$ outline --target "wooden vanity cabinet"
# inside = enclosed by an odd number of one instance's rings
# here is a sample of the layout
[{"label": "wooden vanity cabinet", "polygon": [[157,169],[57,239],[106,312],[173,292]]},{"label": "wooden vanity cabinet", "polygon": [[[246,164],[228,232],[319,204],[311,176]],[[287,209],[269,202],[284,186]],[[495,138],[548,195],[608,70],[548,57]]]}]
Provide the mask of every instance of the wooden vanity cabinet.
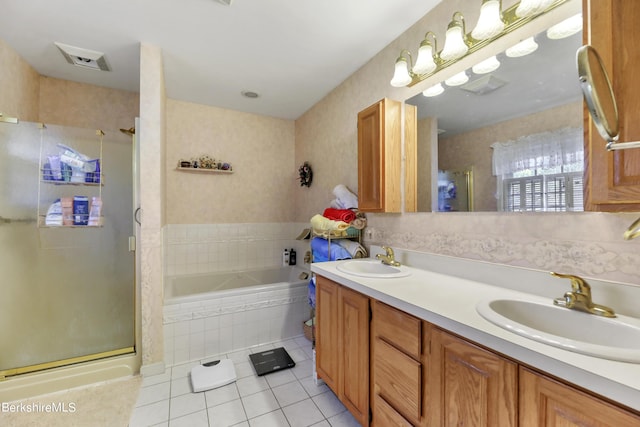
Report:
[{"label": "wooden vanity cabinet", "polygon": [[393,426],[447,427],[458,426],[491,427],[566,427],[571,426],[592,427],[640,427],[640,415],[523,366],[518,363],[400,310],[361,294],[323,277],[316,276],[316,368],[319,375],[329,386],[362,426],[388,427]]},{"label": "wooden vanity cabinet", "polygon": [[372,426],[385,427],[389,425],[422,425],[424,418],[424,385],[423,376],[426,372],[423,363],[423,346],[422,321],[410,315],[376,300],[372,300],[371,347],[371,362]]},{"label": "wooden vanity cabinet", "polygon": [[349,289],[321,276],[316,276],[316,369],[318,374],[332,390],[359,423],[363,426],[369,426],[369,330],[370,314],[368,297]]},{"label": "wooden vanity cabinet", "polygon": [[[637,73],[640,68],[640,56],[637,52],[640,48],[640,1],[600,0],[583,0],[584,43],[592,45],[598,52],[602,59],[610,79],[618,107],[620,130],[619,142],[640,141],[640,123],[637,119],[640,109],[640,81],[637,77]],[[640,211],[640,148],[608,152],[605,148],[606,143],[595,128],[585,104],[584,117],[585,127],[585,181],[584,186],[585,210],[600,211]]]},{"label": "wooden vanity cabinet", "polygon": [[466,425],[478,427],[505,427],[518,425],[518,367],[516,363],[435,327],[431,331],[430,346],[428,408],[429,426],[459,426]]},{"label": "wooden vanity cabinet", "polygon": [[558,427],[570,426],[591,427],[627,427],[640,426],[640,416],[634,414],[574,388],[523,367],[520,367],[519,379],[520,383],[520,427],[535,426]]}]

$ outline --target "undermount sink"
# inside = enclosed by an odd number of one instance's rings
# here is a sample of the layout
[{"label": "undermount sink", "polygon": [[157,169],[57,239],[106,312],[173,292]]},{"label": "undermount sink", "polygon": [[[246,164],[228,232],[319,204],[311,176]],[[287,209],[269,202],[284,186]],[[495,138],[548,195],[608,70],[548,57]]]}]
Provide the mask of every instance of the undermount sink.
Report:
[{"label": "undermount sink", "polygon": [[399,278],[409,276],[411,273],[406,267],[402,266],[397,267],[384,264],[378,260],[350,260],[338,264],[336,268],[341,272],[363,277],[378,278]]},{"label": "undermount sink", "polygon": [[547,302],[510,299],[497,299],[479,303],[476,308],[479,314],[487,320],[506,330],[533,340],[574,352],[613,360],[640,363],[640,319],[620,315],[615,318],[607,318],[561,307],[555,306],[551,300]]}]

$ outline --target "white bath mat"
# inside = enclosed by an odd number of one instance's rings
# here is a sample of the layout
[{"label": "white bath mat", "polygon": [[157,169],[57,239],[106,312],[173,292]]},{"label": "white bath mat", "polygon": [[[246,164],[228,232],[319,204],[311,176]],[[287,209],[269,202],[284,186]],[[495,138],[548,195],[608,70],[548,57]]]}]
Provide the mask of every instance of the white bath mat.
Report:
[{"label": "white bath mat", "polygon": [[200,392],[220,387],[236,381],[236,374],[234,365],[232,359],[222,359],[196,366],[191,369],[191,380],[194,393],[195,392]]}]

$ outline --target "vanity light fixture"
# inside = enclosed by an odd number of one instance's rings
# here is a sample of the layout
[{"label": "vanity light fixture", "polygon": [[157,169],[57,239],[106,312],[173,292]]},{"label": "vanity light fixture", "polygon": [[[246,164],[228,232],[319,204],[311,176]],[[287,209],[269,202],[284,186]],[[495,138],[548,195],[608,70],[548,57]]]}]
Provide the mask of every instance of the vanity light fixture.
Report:
[{"label": "vanity light fixture", "polygon": [[477,40],[484,40],[495,36],[499,34],[504,30],[505,24],[502,18],[502,0],[483,0],[478,21],[471,34],[472,37]]},{"label": "vanity light fixture", "polygon": [[[412,63],[412,59],[409,51],[403,49],[395,64],[395,71],[390,83],[395,87],[411,86],[415,85],[466,56],[481,49],[501,37],[527,24],[539,16],[567,3],[570,0],[522,0],[502,10],[502,0],[482,0],[479,20],[473,31],[466,35],[464,16],[460,12],[456,11],[448,25],[443,50],[437,52],[436,37],[431,31],[427,32],[419,48],[415,66]],[[523,56],[536,50],[537,45],[533,39],[528,39],[508,50],[508,57]],[[493,66],[500,66],[496,59],[491,59]],[[564,32],[567,36],[572,33]],[[480,70],[487,69],[480,66]]]},{"label": "vanity light fixture", "polygon": [[505,50],[506,57],[515,58],[525,56],[532,53],[538,49],[538,45],[533,37],[530,37]]},{"label": "vanity light fixture", "polygon": [[551,27],[547,31],[547,38],[555,40],[565,38],[577,33],[582,29],[582,14],[577,14]]},{"label": "vanity light fixture", "polygon": [[500,63],[496,56],[492,56],[481,62],[477,64],[472,67],[472,71],[476,74],[486,74],[494,71],[500,67]]},{"label": "vanity light fixture", "polygon": [[410,74],[409,67],[410,62],[408,63],[406,58],[403,54],[405,53],[409,55],[409,61],[413,61],[410,52],[404,49],[403,49],[400,54],[396,61],[395,66],[395,71],[393,77],[390,82],[391,86],[396,87],[403,87],[408,85],[412,80],[412,75]]},{"label": "vanity light fixture", "polygon": [[469,78],[465,70],[461,72],[445,80],[445,84],[450,87],[459,86],[468,82]]},{"label": "vanity light fixture", "polygon": [[423,95],[426,97],[432,97],[437,96],[443,93],[444,91],[444,87],[439,83],[436,84],[423,91]]},{"label": "vanity light fixture", "polygon": [[[420,44],[416,61],[412,71],[416,74],[430,74],[438,67],[434,59],[438,56],[437,51],[437,44],[435,34],[429,30]],[[429,37],[432,37],[433,42],[429,41]]]},{"label": "vanity light fixture", "polygon": [[455,12],[446,32],[446,35],[444,47],[440,55],[441,58],[446,61],[458,59],[467,54],[469,47],[466,33],[464,17],[460,12]]}]

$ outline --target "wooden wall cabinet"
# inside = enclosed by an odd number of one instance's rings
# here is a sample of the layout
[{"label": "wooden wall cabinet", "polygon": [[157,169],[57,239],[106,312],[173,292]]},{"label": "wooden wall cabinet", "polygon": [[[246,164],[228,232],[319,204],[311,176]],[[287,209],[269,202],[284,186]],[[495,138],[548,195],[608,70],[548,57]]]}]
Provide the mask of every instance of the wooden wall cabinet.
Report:
[{"label": "wooden wall cabinet", "polygon": [[369,425],[369,329],[370,315],[369,298],[321,276],[316,277],[316,369],[318,374],[333,391],[362,427]]},{"label": "wooden wall cabinet", "polygon": [[[402,207],[402,135],[403,111],[401,102],[385,98],[375,104],[358,113],[358,208],[364,212],[402,212]],[[406,198],[407,211],[415,211],[415,168],[415,155],[405,170],[404,180],[407,187]],[[415,139],[418,132],[410,130],[417,126],[415,111],[410,108],[407,112],[405,127],[405,137]]]},{"label": "wooden wall cabinet", "polygon": [[[611,82],[618,106],[620,129],[619,142],[640,140],[640,81],[637,77],[637,72],[640,68],[640,27],[637,23],[640,19],[640,1],[600,0],[583,0],[584,43],[592,45],[599,53],[603,61]],[[585,106],[584,116],[585,142],[585,184],[584,188],[585,210],[598,211],[640,211],[640,149],[631,149],[609,152],[605,148],[606,143],[599,134]]]}]

